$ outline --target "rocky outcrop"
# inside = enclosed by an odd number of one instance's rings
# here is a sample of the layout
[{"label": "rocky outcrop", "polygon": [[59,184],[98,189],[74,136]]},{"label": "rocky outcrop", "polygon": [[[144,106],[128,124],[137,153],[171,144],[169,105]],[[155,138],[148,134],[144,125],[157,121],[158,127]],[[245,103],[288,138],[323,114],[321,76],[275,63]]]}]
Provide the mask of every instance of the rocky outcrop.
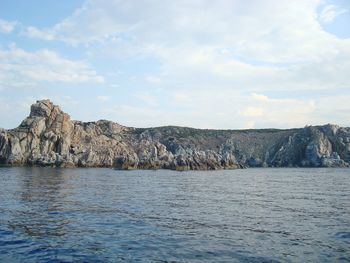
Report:
[{"label": "rocky outcrop", "polygon": [[247,167],[349,167],[350,161],[350,128],[343,128],[335,125],[311,126],[299,129],[279,130],[275,129],[253,130],[205,130],[171,126],[145,129],[126,127],[110,121],[102,120],[95,122],[86,122],[74,121],[57,106],[48,100],[41,100],[32,105],[30,114],[17,128],[10,130],[0,129],[0,165],[30,165],[64,167],[113,167],[117,169],[163,169],[186,170],[202,170],[231,169]]}]

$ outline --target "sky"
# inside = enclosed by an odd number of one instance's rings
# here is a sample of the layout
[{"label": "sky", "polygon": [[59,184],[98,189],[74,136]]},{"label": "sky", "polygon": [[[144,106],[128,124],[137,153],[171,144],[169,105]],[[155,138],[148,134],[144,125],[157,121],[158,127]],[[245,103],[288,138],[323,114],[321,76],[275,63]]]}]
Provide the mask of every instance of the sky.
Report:
[{"label": "sky", "polygon": [[127,126],[148,127],[171,125],[187,126],[200,128],[235,129],[262,128],[288,128],[331,123],[350,127],[350,0],[216,0],[62,0],[58,1],[36,0],[0,0],[0,128],[15,128],[29,114],[29,106],[37,100],[48,98],[59,106],[75,120],[94,121],[101,119],[111,120]]}]

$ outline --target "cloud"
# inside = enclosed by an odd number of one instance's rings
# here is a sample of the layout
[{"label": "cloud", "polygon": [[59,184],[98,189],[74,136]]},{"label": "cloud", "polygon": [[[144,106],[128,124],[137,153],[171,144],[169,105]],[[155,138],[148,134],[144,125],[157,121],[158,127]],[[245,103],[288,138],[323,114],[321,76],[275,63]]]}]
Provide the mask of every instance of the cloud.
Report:
[{"label": "cloud", "polygon": [[249,117],[258,117],[263,115],[264,114],[264,110],[263,108],[253,107],[247,107],[242,111],[240,111],[240,113],[242,116]]},{"label": "cloud", "polygon": [[[125,48],[135,54],[156,53],[161,56],[163,52],[172,48],[188,46],[191,44],[196,47],[201,46],[218,48],[222,51],[237,53],[273,62],[303,60],[313,56],[318,56],[323,53],[322,48],[314,49],[315,44],[330,37],[321,30],[315,17],[316,8],[321,2],[317,0],[281,1],[268,0],[264,1],[253,0],[248,3],[244,1],[219,1],[214,5],[210,0],[204,1],[152,1],[132,2],[120,0],[100,0],[98,1],[87,1],[70,16],[50,28],[43,28],[27,27],[26,34],[31,37],[40,38],[48,40],[59,40],[74,45],[96,43],[122,47],[122,53]],[[191,59],[196,59],[198,63],[206,59],[206,54],[197,52]],[[172,52],[171,56],[178,56],[177,53]]]},{"label": "cloud", "polygon": [[26,35],[33,38],[37,38],[45,40],[54,40],[55,38],[54,34],[40,30],[34,27],[30,26],[28,27],[27,27],[25,31],[25,35]]},{"label": "cloud", "polygon": [[0,32],[5,33],[11,33],[15,28],[18,23],[17,21],[8,21],[1,19],[0,20]]},{"label": "cloud", "polygon": [[104,78],[96,73],[86,62],[70,60],[62,57],[58,54],[52,51],[46,49],[38,50],[34,52],[28,52],[13,45],[7,49],[0,49],[0,88],[13,87],[28,87],[35,86],[39,83],[50,82],[73,83],[94,82],[100,83],[104,81]]},{"label": "cloud", "polygon": [[267,96],[260,94],[254,93],[253,92],[251,96],[252,98],[252,99],[257,101],[268,102],[269,98]]},{"label": "cloud", "polygon": [[[346,110],[350,110],[350,108],[347,104],[339,105],[336,104],[337,97],[331,97],[331,102],[327,105],[323,100],[304,99],[278,98],[270,98],[266,95],[260,94],[260,98],[264,97],[264,100],[256,100],[256,96],[252,95],[243,95],[232,92],[228,92],[224,94],[218,93],[214,91],[205,91],[201,93],[196,93],[192,91],[182,91],[180,90],[173,93],[173,97],[168,98],[160,107],[152,107],[148,104],[133,103],[107,107],[101,110],[101,116],[117,121],[124,125],[140,127],[144,127],[168,125],[173,125],[186,126],[200,128],[219,128],[228,129],[251,128],[266,128],[270,127],[279,128],[284,128],[303,127],[307,124],[315,125],[332,122],[330,115],[324,113],[330,112],[333,114],[338,111],[343,112],[342,117],[345,119]],[[337,119],[338,123],[344,124],[344,122]]]},{"label": "cloud", "polygon": [[[235,89],[240,91],[243,87],[249,91],[270,90],[296,90],[327,89],[347,85],[349,81],[348,73],[350,69],[347,57],[350,52],[350,40],[338,38],[324,31],[317,20],[317,9],[322,2],[317,0],[289,1],[254,1],[247,3],[243,1],[220,1],[214,5],[209,1],[190,2],[186,1],[148,1],[135,3],[121,0],[101,1],[87,1],[73,14],[51,28],[37,29],[29,28],[33,37],[62,41],[74,45],[88,45],[88,50],[92,55],[131,61],[150,58],[159,62],[159,72],[146,76],[145,81],[174,89],[179,86],[186,86],[192,89],[209,89],[214,87],[222,91]],[[334,11],[334,7],[330,7],[324,14]],[[160,79],[160,75],[167,77]]]},{"label": "cloud", "polygon": [[306,124],[317,124],[312,122],[315,118],[316,105],[314,100],[310,99],[303,99],[281,98],[278,99],[269,97],[261,94],[253,94],[247,99],[247,104],[254,105],[245,108],[241,113],[244,116],[249,117],[250,121],[254,121],[254,127],[301,127]]},{"label": "cloud", "polygon": [[321,12],[319,18],[320,16],[320,20],[324,23],[330,23],[338,16],[348,12],[348,10],[335,5],[333,5],[332,4],[324,7]]},{"label": "cloud", "polygon": [[[212,74],[219,74],[232,78],[246,73],[273,75],[277,69],[275,63],[289,64],[316,61],[333,54],[340,43],[337,38],[322,30],[316,18],[316,10],[322,2],[318,0],[280,1],[268,0],[264,1],[253,0],[248,3],[244,1],[220,1],[214,5],[211,1],[151,1],[133,2],[121,0],[101,0],[97,1],[87,1],[70,16],[50,28],[43,29],[28,27],[27,32],[28,36],[50,40],[63,41],[72,45],[89,45],[89,51],[117,56],[141,57],[150,56],[159,60],[162,65],[162,69],[168,73],[175,69],[208,71]],[[333,6],[327,7],[322,18],[341,12]]]},{"label": "cloud", "polygon": [[[128,64],[122,74],[118,74],[118,90],[136,99],[141,105],[123,103],[124,107],[118,107],[109,115],[116,119],[140,126],[148,124],[152,126],[172,123],[206,128],[211,127],[228,128],[251,127],[290,127],[332,120],[328,111],[344,118],[333,117],[341,123],[346,123],[347,118],[335,100],[341,99],[338,94],[348,97],[350,84],[350,39],[342,39],[323,30],[319,22],[328,23],[347,10],[333,5],[326,5],[318,16],[317,12],[325,2],[321,0],[302,0],[290,1],[260,0],[242,1],[220,0],[215,2],[207,0],[201,1],[160,1],[88,0],[72,14],[52,27],[45,28],[27,27],[24,32],[27,36],[48,41],[59,41],[86,51],[92,61],[94,58],[118,61]],[[142,90],[135,95],[135,87],[130,87],[130,75],[134,76],[135,86],[155,84],[162,89],[162,97],[149,91]],[[81,64],[85,65],[84,76],[98,82],[104,80],[83,61],[72,61],[79,64],[77,72],[81,71]],[[36,80],[34,76],[26,74],[25,82],[21,76],[14,83],[18,85]],[[328,105],[322,96],[322,92],[328,92],[333,106]],[[39,78],[44,78],[39,69]],[[68,75],[63,74],[62,80]],[[115,84],[109,83],[110,88]]]}]

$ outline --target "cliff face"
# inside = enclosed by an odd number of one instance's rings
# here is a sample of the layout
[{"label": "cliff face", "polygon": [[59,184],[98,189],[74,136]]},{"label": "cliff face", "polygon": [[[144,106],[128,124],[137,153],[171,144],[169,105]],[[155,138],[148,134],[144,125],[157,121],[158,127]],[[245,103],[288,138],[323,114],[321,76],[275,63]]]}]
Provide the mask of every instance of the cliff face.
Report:
[{"label": "cliff face", "polygon": [[30,115],[21,123],[19,127],[11,130],[0,129],[0,165],[32,165],[66,167],[113,167],[119,169],[168,169],[185,170],[230,169],[248,167],[350,167],[350,128],[342,128],[335,125],[312,126],[299,129],[281,130],[268,129],[262,130],[204,130],[172,126],[144,129],[125,127],[113,122],[102,120],[95,122],[86,122],[72,121],[69,115],[61,111],[59,107],[48,100],[42,100],[32,105]]}]

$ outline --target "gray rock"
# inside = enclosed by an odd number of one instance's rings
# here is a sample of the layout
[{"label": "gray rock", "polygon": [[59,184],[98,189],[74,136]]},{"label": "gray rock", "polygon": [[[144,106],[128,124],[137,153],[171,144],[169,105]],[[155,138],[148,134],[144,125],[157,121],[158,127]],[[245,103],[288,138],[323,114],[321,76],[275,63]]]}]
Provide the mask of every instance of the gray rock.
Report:
[{"label": "gray rock", "polygon": [[202,170],[231,169],[247,167],[284,167],[295,166],[330,167],[348,167],[350,162],[350,129],[328,124],[323,126],[311,126],[300,129],[280,130],[275,129],[235,131],[231,130],[205,130],[171,126],[143,129],[123,126],[117,123],[104,120],[93,122],[72,121],[69,115],[63,112],[49,100],[36,101],[31,107],[30,115],[16,128],[11,130],[0,129],[0,165],[33,165],[63,167],[113,167],[117,169],[163,169],[186,170]]}]

